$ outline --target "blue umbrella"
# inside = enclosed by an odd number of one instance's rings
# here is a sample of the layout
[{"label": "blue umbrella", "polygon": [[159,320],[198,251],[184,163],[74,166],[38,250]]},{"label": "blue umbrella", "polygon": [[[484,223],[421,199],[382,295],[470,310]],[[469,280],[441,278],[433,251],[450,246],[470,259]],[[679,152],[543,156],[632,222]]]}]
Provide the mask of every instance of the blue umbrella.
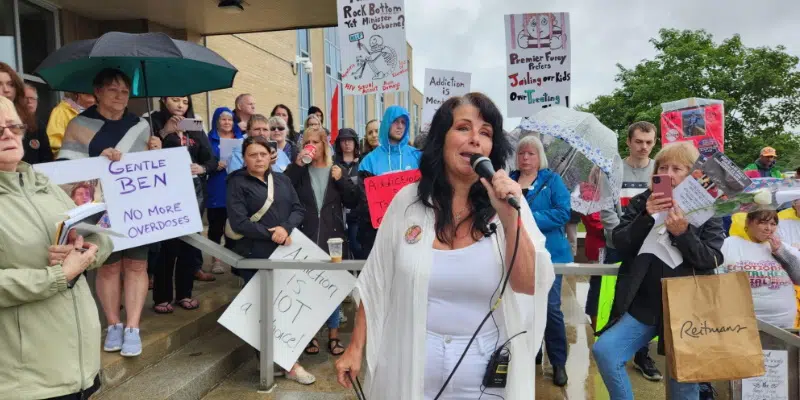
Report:
[{"label": "blue umbrella", "polygon": [[118,32],[109,32],[96,39],[79,41],[67,44],[48,56],[35,71],[53,90],[86,93],[93,93],[92,81],[97,73],[106,68],[117,68],[132,79],[131,97],[144,97],[186,96],[192,94],[231,87],[237,71],[235,67],[212,50],[194,43],[173,39],[163,33],[152,33],[134,34]]}]

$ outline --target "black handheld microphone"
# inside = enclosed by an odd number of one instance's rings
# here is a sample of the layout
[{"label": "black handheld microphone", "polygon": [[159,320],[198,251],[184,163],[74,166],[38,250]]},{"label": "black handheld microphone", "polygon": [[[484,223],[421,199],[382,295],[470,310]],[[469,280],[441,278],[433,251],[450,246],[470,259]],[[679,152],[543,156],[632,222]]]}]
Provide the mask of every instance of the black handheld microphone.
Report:
[{"label": "black handheld microphone", "polygon": [[[487,157],[477,154],[473,154],[470,158],[470,164],[479,177],[484,178],[491,183],[495,171],[490,159]],[[514,208],[518,210],[521,208],[516,198],[512,197],[507,197],[505,200]]]}]

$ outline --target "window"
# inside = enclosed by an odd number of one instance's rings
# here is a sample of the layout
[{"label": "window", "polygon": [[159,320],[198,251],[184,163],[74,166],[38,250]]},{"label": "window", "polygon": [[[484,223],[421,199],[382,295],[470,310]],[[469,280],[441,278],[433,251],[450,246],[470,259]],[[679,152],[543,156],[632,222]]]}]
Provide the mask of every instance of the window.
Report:
[{"label": "window", "polygon": [[407,109],[409,108],[408,103],[408,92],[403,92],[399,93],[400,98],[400,102],[399,104],[403,107]]},{"label": "window", "polygon": [[[325,77],[326,103],[325,107],[327,111],[328,121],[330,121],[331,112],[331,102],[336,87],[339,87],[339,112],[338,116],[340,129],[344,127],[344,117],[345,113],[344,104],[344,97],[341,77],[340,49],[337,28],[324,28],[324,40],[325,46],[324,50],[325,64]],[[330,122],[328,122],[330,128]]]},{"label": "window", "polygon": [[[298,130],[303,128],[303,125],[309,109],[312,96],[311,85],[311,76],[302,67],[298,67],[297,70],[299,90],[299,112],[295,116],[295,120],[298,125]],[[307,29],[299,29],[297,32],[297,55],[301,57],[309,57],[309,34]]]},{"label": "window", "polygon": [[382,93],[377,93],[375,96],[375,118],[379,121],[382,119],[384,110],[384,94]]},{"label": "window", "polygon": [[20,0],[18,4],[19,14],[19,30],[21,38],[22,56],[22,71],[26,74],[32,74],[45,58],[57,48],[56,23],[56,18],[55,11],[38,5],[30,1]]},{"label": "window", "polygon": [[367,96],[354,96],[355,114],[355,118],[354,122],[355,126],[355,130],[359,138],[362,139],[365,135],[365,128],[367,120]]},{"label": "window", "polygon": [[17,60],[16,33],[15,21],[14,4],[14,0],[0,0],[0,61],[10,65],[13,69],[18,69]]}]

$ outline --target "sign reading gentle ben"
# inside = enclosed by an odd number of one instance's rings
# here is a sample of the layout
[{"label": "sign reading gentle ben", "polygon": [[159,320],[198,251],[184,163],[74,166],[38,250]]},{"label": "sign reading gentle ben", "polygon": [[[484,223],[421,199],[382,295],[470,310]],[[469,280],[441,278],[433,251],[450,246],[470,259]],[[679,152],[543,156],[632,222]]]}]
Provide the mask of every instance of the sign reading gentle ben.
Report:
[{"label": "sign reading gentle ben", "polygon": [[366,194],[372,225],[376,229],[379,227],[386,212],[394,196],[404,187],[409,184],[419,181],[422,178],[419,169],[407,171],[387,174],[371,177],[364,180]]}]

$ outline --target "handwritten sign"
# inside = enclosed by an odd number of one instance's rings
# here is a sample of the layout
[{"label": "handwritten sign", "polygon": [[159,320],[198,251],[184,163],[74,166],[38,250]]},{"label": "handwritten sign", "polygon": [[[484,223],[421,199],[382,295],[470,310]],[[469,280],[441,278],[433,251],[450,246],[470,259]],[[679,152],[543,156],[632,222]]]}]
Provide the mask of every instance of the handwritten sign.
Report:
[{"label": "handwritten sign", "polygon": [[742,381],[742,400],[789,400],[788,375],[788,352],[776,350],[763,350],[765,367],[766,372],[763,376],[744,379]]},{"label": "handwritten sign", "polygon": [[47,175],[54,184],[62,184],[99,179],[103,188],[111,229],[126,237],[111,237],[114,244],[114,252],[202,231],[202,223],[190,170],[191,158],[184,147],[159,150],[124,154],[119,162],[112,162],[103,157],[39,164],[33,168]]},{"label": "handwritten sign", "polygon": [[[274,314],[272,333],[274,346],[275,362],[285,369],[289,370],[322,325],[355,285],[355,278],[346,271],[309,270],[275,270],[273,274]],[[220,318],[218,322],[252,346],[258,349],[260,345],[261,334],[260,317],[260,281],[263,276],[259,273],[246,285]],[[271,255],[270,260],[310,260],[322,261],[330,259],[329,255],[296,228],[291,235],[293,245],[280,247]]]},{"label": "handwritten sign", "polygon": [[422,132],[428,132],[430,125],[435,113],[444,102],[450,98],[462,96],[470,92],[470,88],[471,74],[462,72],[432,69],[426,69],[425,74],[425,83],[422,128]]},{"label": "handwritten sign", "polygon": [[395,195],[404,187],[421,179],[421,175],[419,170],[412,170],[408,171],[387,174],[371,177],[364,180],[366,197],[373,227],[377,229],[381,224],[384,215]]},{"label": "handwritten sign", "polygon": [[568,107],[571,83],[571,66],[569,17],[568,13],[534,13],[530,14],[505,15],[507,59],[507,91],[508,117],[529,117],[538,110],[552,106]]},{"label": "handwritten sign", "polygon": [[405,30],[405,8],[403,0],[337,0],[339,43],[341,51],[341,66],[343,70],[341,77],[345,93],[351,95],[364,95],[377,93],[402,92],[409,90],[409,68]]}]

